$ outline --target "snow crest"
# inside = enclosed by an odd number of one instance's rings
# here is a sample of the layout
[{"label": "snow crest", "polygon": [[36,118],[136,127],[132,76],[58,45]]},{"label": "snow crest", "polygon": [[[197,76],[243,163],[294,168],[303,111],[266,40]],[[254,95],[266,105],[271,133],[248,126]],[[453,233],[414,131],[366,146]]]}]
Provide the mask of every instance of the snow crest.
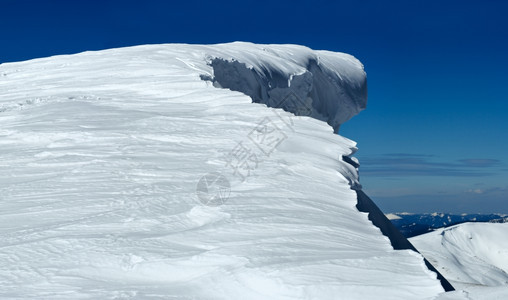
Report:
[{"label": "snow crest", "polygon": [[[363,65],[356,59],[348,54],[325,51],[314,51],[303,46],[275,45],[263,46],[246,43],[234,43],[225,51],[218,56],[211,56],[208,61],[213,68],[213,77],[207,76],[201,76],[206,80],[212,80],[217,87],[227,88],[244,93],[252,98],[253,102],[265,104],[270,107],[280,108],[300,116],[309,116],[326,122],[333,127],[337,133],[341,125],[366,108],[367,100],[367,87],[366,74],[363,69]],[[243,51],[234,51],[238,47],[242,47]]]},{"label": "snow crest", "polygon": [[[314,104],[323,114],[332,101],[351,101],[350,112],[330,111],[330,123],[339,124],[361,105],[351,97],[327,98],[304,81],[327,75],[337,88],[349,81],[353,92],[363,88],[364,74],[360,64],[350,56],[310,50],[302,46],[283,45],[275,46],[236,43],[220,45],[151,45],[84,53],[0,65],[0,119],[0,298],[11,299],[313,299],[428,299],[444,292],[435,274],[427,269],[421,254],[408,250],[395,251],[388,240],[357,207],[357,194],[350,186],[358,181],[357,161],[345,158],[356,150],[355,142],[334,133],[329,125],[314,118],[298,117],[281,109],[252,104],[252,99],[242,93],[216,88],[199,76],[215,76],[210,58],[234,59],[261,74],[271,74],[266,93],[273,95],[284,89],[283,79],[289,78],[295,94],[308,92]],[[226,190],[227,199],[216,200],[216,192]],[[225,181],[217,173],[227,178],[229,184],[213,185]],[[318,66],[307,67],[312,57]],[[211,206],[202,201],[208,194]]]}]

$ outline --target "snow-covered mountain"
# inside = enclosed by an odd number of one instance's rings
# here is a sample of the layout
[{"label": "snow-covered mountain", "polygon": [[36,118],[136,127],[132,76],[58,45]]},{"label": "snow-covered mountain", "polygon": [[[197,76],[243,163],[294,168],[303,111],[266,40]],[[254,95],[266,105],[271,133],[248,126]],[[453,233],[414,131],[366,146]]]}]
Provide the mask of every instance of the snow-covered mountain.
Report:
[{"label": "snow-covered mountain", "polygon": [[11,299],[116,299],[120,298],[181,299],[432,299],[446,294],[434,272],[428,270],[421,255],[411,250],[394,250],[389,240],[357,207],[358,161],[350,156],[356,151],[355,142],[333,133],[346,121],[366,106],[366,82],[363,67],[356,59],[346,54],[317,51],[295,45],[261,45],[234,43],[208,46],[190,45],[151,45],[84,53],[0,65],[0,297]]},{"label": "snow-covered mountain", "polygon": [[503,223],[508,222],[508,216],[504,214],[464,214],[434,213],[415,214],[413,213],[391,213],[386,215],[399,231],[407,238],[413,237],[422,234],[433,231],[437,229],[467,222],[482,222]]},{"label": "snow-covered mountain", "polygon": [[456,288],[466,290],[471,299],[508,299],[508,223],[465,223],[411,238],[410,240],[421,253],[449,280]]}]

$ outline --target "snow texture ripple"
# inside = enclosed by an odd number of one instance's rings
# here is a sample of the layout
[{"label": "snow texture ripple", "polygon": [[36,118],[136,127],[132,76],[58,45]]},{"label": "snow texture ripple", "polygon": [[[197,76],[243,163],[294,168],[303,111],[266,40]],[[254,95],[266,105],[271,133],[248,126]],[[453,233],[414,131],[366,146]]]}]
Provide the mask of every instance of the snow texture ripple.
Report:
[{"label": "snow texture ripple", "polygon": [[[315,111],[327,115],[326,121],[336,127],[364,105],[361,99],[356,102],[351,91],[361,91],[365,83],[363,67],[349,55],[311,50],[302,46],[235,43],[219,45],[150,45],[61,56],[0,65],[0,297],[10,299],[296,299],[431,299],[444,292],[435,274],[426,269],[421,255],[410,250],[394,251],[388,239],[356,207],[356,193],[350,187],[358,182],[357,168],[342,159],[356,152],[355,142],[334,133],[329,125],[311,116],[296,116],[286,111],[251,103],[252,99],[243,93],[217,88],[202,79],[215,77],[210,58],[234,59],[262,74],[279,73],[301,76],[313,68],[321,68],[320,76],[331,76],[329,85],[340,77],[350,96],[338,100],[349,103],[346,110]],[[324,91],[314,90],[312,108],[327,109],[334,105]],[[277,93],[275,86],[269,93]]]}]

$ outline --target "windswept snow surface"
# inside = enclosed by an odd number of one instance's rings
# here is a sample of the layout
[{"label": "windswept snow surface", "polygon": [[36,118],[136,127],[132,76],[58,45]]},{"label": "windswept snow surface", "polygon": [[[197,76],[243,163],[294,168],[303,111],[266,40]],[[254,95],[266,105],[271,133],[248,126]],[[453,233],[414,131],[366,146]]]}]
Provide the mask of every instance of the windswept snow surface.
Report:
[{"label": "windswept snow surface", "polygon": [[[243,63],[267,70],[283,70],[293,76],[305,71],[293,62],[322,57],[328,69],[351,81],[360,65],[349,55],[318,52],[299,46],[279,46],[236,43],[210,46],[186,45],[152,45],[61,56],[0,65],[0,297],[40,299],[116,299],[120,298],[213,299],[431,299],[444,291],[435,274],[426,269],[421,255],[410,250],[394,251],[386,237],[356,207],[356,193],[350,187],[359,181],[356,168],[342,160],[356,150],[354,142],[338,135],[326,123],[310,117],[297,117],[285,111],[251,103],[251,98],[241,93],[215,87],[199,77],[214,77],[210,57],[232,58]],[[344,69],[344,58],[354,67]],[[270,52],[270,59],[256,60]]]},{"label": "windswept snow surface", "polygon": [[468,291],[470,299],[508,299],[508,223],[465,223],[411,238],[411,242],[456,288]]}]

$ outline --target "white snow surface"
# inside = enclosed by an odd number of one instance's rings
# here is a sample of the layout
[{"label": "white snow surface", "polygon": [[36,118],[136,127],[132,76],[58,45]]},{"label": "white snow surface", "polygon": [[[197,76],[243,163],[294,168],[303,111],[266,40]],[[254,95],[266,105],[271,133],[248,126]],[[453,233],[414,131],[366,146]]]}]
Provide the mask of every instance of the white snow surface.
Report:
[{"label": "white snow surface", "polygon": [[[209,57],[233,58],[256,68],[284,70],[289,74],[304,72],[295,62],[318,56],[332,71],[355,84],[357,74],[354,68],[344,68],[344,59],[360,67],[351,56],[311,50],[302,46],[236,43],[210,46],[173,44],[141,46],[53,57],[0,65],[0,293],[0,297],[9,299],[431,299],[444,292],[435,274],[427,270],[420,255],[410,250],[394,251],[386,237],[356,207],[356,193],[349,187],[358,181],[357,169],[341,160],[356,151],[355,142],[338,135],[324,122],[308,117],[296,117],[285,111],[251,103],[252,99],[242,93],[218,88],[199,78],[204,74],[213,75]],[[196,189],[201,177],[210,172],[220,172],[229,182],[230,192],[222,188],[223,205],[208,206],[199,201]],[[233,169],[240,148],[248,152],[249,174],[244,167]],[[273,134],[264,140],[258,137],[264,132]],[[257,60],[270,52],[270,59]]]},{"label": "white snow surface", "polygon": [[442,275],[446,277],[455,288],[465,291],[470,299],[508,299],[508,223],[464,223],[411,238],[411,242],[439,271]]},{"label": "white snow surface", "polygon": [[[341,125],[366,107],[367,101],[367,88],[366,75],[363,69],[363,65],[355,58],[347,54],[327,51],[313,51],[304,47],[296,47],[292,45],[283,45],[271,46],[250,44],[247,52],[244,43],[232,43],[223,48],[219,45],[220,52],[210,51],[208,58],[214,72],[213,77],[216,85],[247,94],[256,102],[266,104],[270,107],[283,108],[298,115],[310,116],[328,122],[337,133]],[[212,78],[211,74],[206,74],[208,78]],[[287,102],[293,102],[290,106]]]}]

